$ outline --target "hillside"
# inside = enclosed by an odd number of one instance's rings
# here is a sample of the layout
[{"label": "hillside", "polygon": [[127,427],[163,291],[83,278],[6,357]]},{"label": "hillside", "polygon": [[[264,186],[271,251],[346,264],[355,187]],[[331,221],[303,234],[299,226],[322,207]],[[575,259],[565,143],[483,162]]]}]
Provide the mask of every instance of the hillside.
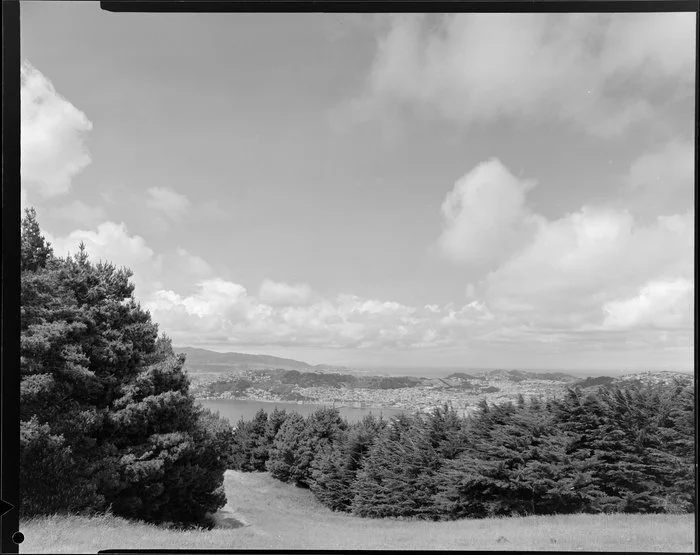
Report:
[{"label": "hillside", "polygon": [[506,379],[515,382],[533,380],[544,380],[558,382],[573,382],[578,379],[574,376],[560,372],[538,372],[518,370],[513,369],[503,370],[491,370],[483,372],[481,375],[487,376],[491,378],[497,378]]},{"label": "hillside", "polygon": [[568,387],[595,388],[604,385],[612,386],[636,380],[642,382],[665,382],[676,379],[692,379],[692,375],[675,372],[646,372],[616,377],[604,376],[582,379],[563,372],[539,372],[510,369],[457,371],[445,377],[381,376],[358,372],[354,369],[321,365],[313,366],[299,361],[263,355],[253,355],[237,353],[216,353],[202,349],[180,348],[175,351],[187,353],[186,369],[190,374],[193,394],[199,399],[238,399],[264,401],[314,403],[354,407],[394,408],[411,411],[426,410],[449,403],[461,411],[470,411],[485,398],[490,403],[517,401],[521,395],[527,398],[534,396],[543,398],[560,396]]},{"label": "hillside", "polygon": [[[360,377],[376,373],[369,369],[349,368],[341,366],[324,364],[313,365],[297,360],[266,355],[231,352],[221,353],[200,348],[186,347],[174,347],[175,352],[186,354],[185,369],[192,373],[214,373],[247,370],[296,370],[301,372],[332,373],[342,372]],[[430,382],[437,386],[444,385],[450,386],[457,385],[454,380],[468,380],[472,379],[485,380],[489,378],[508,380],[514,382],[529,380],[547,380],[561,382],[572,382],[578,380],[574,376],[560,372],[534,372],[510,369],[512,370],[487,370],[470,373],[456,372],[449,375],[444,379],[424,376],[420,379],[416,376],[411,377],[405,376],[400,377],[407,383]],[[430,374],[430,368],[425,369],[426,374]]]},{"label": "hillside", "polygon": [[656,384],[670,384],[677,381],[681,383],[691,382],[694,378],[693,374],[674,371],[644,371],[642,372],[632,373],[616,377],[608,376],[588,377],[584,379],[575,381],[570,385],[584,389],[604,386],[609,387],[637,384],[649,385]]},{"label": "hillside", "polygon": [[182,353],[186,355],[185,369],[190,373],[209,372],[224,372],[240,370],[292,370],[313,371],[315,367],[307,363],[295,360],[267,355],[249,354],[232,352],[220,353],[204,349],[188,347],[174,347],[175,353]]},{"label": "hillside", "polygon": [[333,512],[321,505],[310,491],[279,482],[265,473],[243,473],[227,471],[225,481],[228,505],[216,515],[221,527],[210,531],[178,531],[109,516],[92,518],[69,516],[39,517],[23,521],[21,527],[26,539],[20,551],[35,553],[81,553],[111,548],[136,549],[322,549],[390,549],[477,550],[694,552],[694,515],[568,515],[432,522],[388,519],[366,519]]}]

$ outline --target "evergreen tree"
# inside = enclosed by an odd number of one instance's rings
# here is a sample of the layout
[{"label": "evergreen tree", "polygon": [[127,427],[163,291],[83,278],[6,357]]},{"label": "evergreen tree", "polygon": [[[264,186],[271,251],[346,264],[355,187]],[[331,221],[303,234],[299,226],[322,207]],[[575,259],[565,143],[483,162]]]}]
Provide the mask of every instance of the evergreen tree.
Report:
[{"label": "evergreen tree", "polygon": [[436,491],[435,475],[442,463],[442,457],[432,439],[441,436],[436,434],[430,418],[423,419],[419,414],[412,417],[401,415],[392,420],[370,448],[357,474],[353,489],[352,512],[358,515],[374,517],[399,516],[433,519],[440,517],[433,504],[433,497]]},{"label": "evergreen tree", "polygon": [[33,207],[25,210],[25,216],[22,220],[21,225],[21,260],[20,268],[22,272],[26,271],[35,272],[41,268],[45,268],[48,262],[53,256],[53,250],[42,234],[36,216],[36,212]]},{"label": "evergreen tree", "polygon": [[694,456],[694,396],[691,384],[643,386],[639,384],[620,388],[603,388],[585,395],[578,390],[571,391],[556,407],[557,417],[562,428],[573,437],[568,453],[572,460],[581,464],[586,460],[592,483],[599,493],[591,504],[591,510],[610,512],[682,512],[693,510],[695,485],[693,464]]},{"label": "evergreen tree", "polygon": [[244,472],[263,471],[266,469],[265,465],[269,455],[269,448],[267,436],[267,432],[268,416],[264,409],[259,409],[252,421],[244,421],[243,419],[239,422],[234,434],[234,444],[233,448],[234,452],[235,468]]},{"label": "evergreen tree", "polygon": [[252,421],[245,421],[242,417],[235,430],[233,451],[232,456],[234,469],[242,471],[265,471],[267,467],[267,461],[276,435],[287,416],[286,411],[275,408],[269,415],[261,408]]},{"label": "evergreen tree", "polygon": [[309,484],[312,491],[322,503],[333,510],[342,511],[349,511],[352,503],[353,495],[353,485],[357,473],[367,452],[386,425],[385,421],[370,414],[366,416],[359,422],[353,425],[332,442],[325,445],[311,463],[311,472]]},{"label": "evergreen tree", "polygon": [[265,430],[265,438],[268,445],[268,451],[271,446],[278,432],[288,415],[285,410],[279,410],[276,406],[270,414],[269,414]]},{"label": "evergreen tree", "polygon": [[453,518],[468,516],[476,517],[518,514],[547,514],[583,511],[595,493],[591,473],[568,457],[567,451],[570,440],[556,425],[555,417],[549,412],[524,407],[516,409],[507,403],[481,412],[472,423],[471,432],[472,436],[466,451],[454,461],[448,462],[440,473],[436,503]]},{"label": "evergreen tree", "polygon": [[297,459],[296,471],[297,475],[296,482],[299,486],[309,486],[311,481],[311,466],[316,456],[325,451],[332,450],[335,446],[343,441],[344,434],[347,429],[347,422],[342,419],[337,408],[321,407],[307,417],[304,430],[299,439],[296,455]]},{"label": "evergreen tree", "polygon": [[311,490],[319,501],[329,508],[335,511],[348,511],[352,498],[351,488],[355,473],[348,469],[348,459],[344,448],[348,444],[339,442],[322,445],[311,463],[308,483]]},{"label": "evergreen tree", "polygon": [[620,510],[626,512],[667,512],[687,509],[692,496],[677,487],[678,483],[691,484],[690,449],[674,452],[673,447],[694,441],[694,435],[688,436],[688,429],[682,426],[676,427],[678,420],[674,419],[683,403],[683,389],[664,386],[644,386],[638,385],[626,388],[602,389],[599,393],[603,410],[601,424],[594,438],[594,445],[601,453],[597,474],[601,487],[608,497],[608,510]]},{"label": "evergreen tree", "polygon": [[284,482],[298,482],[305,479],[305,474],[300,470],[299,451],[299,444],[305,429],[305,419],[299,414],[295,412],[289,415],[281,425],[270,449],[266,467],[273,477]]},{"label": "evergreen tree", "polygon": [[223,421],[201,411],[189,393],[189,382],[182,369],[184,358],[174,356],[168,338],[158,339],[157,326],[134,299],[130,270],[105,263],[92,264],[82,243],[74,257],[56,258],[40,233],[34,211],[28,210],[22,224],[21,336],[20,343],[21,399],[20,486],[23,514],[71,511],[101,511],[111,505],[116,513],[156,521],[204,522],[206,515],[224,504],[221,486],[228,459],[209,449],[231,440],[230,427]]},{"label": "evergreen tree", "polygon": [[311,479],[311,464],[316,456],[339,441],[348,424],[341,418],[338,409],[323,407],[310,414],[305,421],[297,412],[289,416],[280,427],[270,450],[267,467],[273,476],[283,481],[293,481],[297,486],[308,487]]}]

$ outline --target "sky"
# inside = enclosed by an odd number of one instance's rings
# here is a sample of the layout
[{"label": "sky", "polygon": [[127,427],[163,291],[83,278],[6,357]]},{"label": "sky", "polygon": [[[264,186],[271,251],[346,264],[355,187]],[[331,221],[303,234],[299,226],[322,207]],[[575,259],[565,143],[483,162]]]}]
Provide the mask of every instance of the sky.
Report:
[{"label": "sky", "polygon": [[34,2],[21,3],[22,107],[22,204],[36,208],[40,225],[59,256],[74,253],[82,240],[92,258],[132,268],[136,297],[175,345],[285,356],[309,362],[354,366],[508,368],[624,372],[642,370],[692,370],[694,347],[695,13],[593,14],[130,14],[102,12],[97,2]]}]

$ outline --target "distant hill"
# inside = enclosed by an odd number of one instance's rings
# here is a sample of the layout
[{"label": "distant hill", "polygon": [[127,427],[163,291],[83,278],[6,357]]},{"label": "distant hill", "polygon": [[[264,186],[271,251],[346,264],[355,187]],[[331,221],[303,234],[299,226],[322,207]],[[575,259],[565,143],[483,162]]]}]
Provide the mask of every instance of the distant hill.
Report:
[{"label": "distant hill", "polygon": [[456,372],[447,376],[446,379],[450,379],[467,380],[476,379],[475,376],[461,372]]},{"label": "distant hill", "polygon": [[[184,353],[186,357],[185,370],[192,372],[225,372],[231,370],[290,370],[311,371],[317,369],[313,365],[300,361],[267,355],[260,355],[231,352],[221,353],[199,348],[185,347],[174,347],[175,353]],[[318,365],[326,368],[326,365]]]},{"label": "distant hill", "polygon": [[614,384],[616,380],[616,378],[608,376],[600,376],[596,377],[588,377],[584,379],[578,381],[571,385],[576,387],[580,387],[582,389],[604,386],[610,386]]},{"label": "distant hill", "polygon": [[[175,353],[184,353],[186,357],[185,370],[191,373],[212,373],[248,370],[272,370],[323,373],[342,373],[343,375],[330,379],[334,383],[358,384],[356,378],[370,373],[372,370],[322,364],[313,365],[297,360],[266,355],[230,352],[222,353],[200,348],[186,347],[174,347]],[[652,382],[669,382],[675,379],[692,380],[693,374],[678,372],[649,371],[635,373],[615,378],[607,376],[585,379],[561,372],[538,372],[509,369],[473,371],[469,374],[462,372],[454,372],[444,379],[423,377],[393,376],[380,384],[373,381],[370,387],[387,388],[414,387],[421,382],[435,382],[434,386],[453,386],[469,380],[481,380],[487,378],[498,378],[516,382],[531,380],[545,380],[569,383],[583,388],[604,385],[616,385],[631,381]],[[329,378],[316,376],[304,376],[301,381],[318,381],[319,385],[328,382]],[[379,378],[371,375],[364,380],[359,380],[364,384],[371,377]]]},{"label": "distant hill", "polygon": [[685,382],[693,380],[693,375],[688,373],[669,371],[642,371],[638,372],[616,377],[608,376],[588,377],[572,384],[573,386],[582,388],[582,389],[605,386],[616,387],[637,384],[644,384],[646,385],[664,383],[669,385],[675,381]]},{"label": "distant hill", "polygon": [[498,377],[504,379],[508,379],[516,382],[528,380],[544,380],[564,382],[574,382],[578,380],[575,376],[560,372],[537,372],[509,369],[500,369],[483,372],[484,374],[490,377]]},{"label": "distant hill", "polygon": [[675,371],[643,371],[629,374],[616,378],[616,385],[622,385],[626,383],[635,382],[643,384],[660,384],[658,383],[670,384],[677,382],[686,383],[694,381],[694,374]]}]

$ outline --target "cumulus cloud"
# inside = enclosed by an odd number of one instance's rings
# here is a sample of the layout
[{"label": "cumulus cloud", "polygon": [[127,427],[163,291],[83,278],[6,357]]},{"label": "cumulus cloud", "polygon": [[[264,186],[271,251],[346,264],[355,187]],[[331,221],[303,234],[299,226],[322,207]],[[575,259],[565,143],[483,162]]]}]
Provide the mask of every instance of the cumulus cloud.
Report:
[{"label": "cumulus cloud", "polygon": [[344,293],[330,299],[317,297],[306,304],[268,304],[263,297],[249,294],[243,286],[229,281],[214,279],[199,283],[197,291],[190,295],[181,295],[169,290],[158,291],[146,305],[164,330],[175,340],[192,344],[204,344],[215,335],[216,342],[229,345],[303,347],[345,348],[371,350],[428,348],[461,343],[466,339],[465,330],[478,331],[491,316],[477,303],[458,309],[450,305],[443,307],[432,305],[419,309],[396,302],[364,298]]},{"label": "cumulus cloud", "polygon": [[[620,346],[620,337],[612,341],[602,333],[625,329],[629,333],[625,341],[633,340],[634,332],[642,333],[650,325],[676,333],[679,327],[693,325],[690,311],[694,270],[694,210],[687,205],[678,213],[641,219],[628,210],[611,206],[585,206],[559,218],[549,219],[528,209],[526,195],[529,187],[513,177],[504,166],[492,160],[480,165],[464,177],[446,197],[442,210],[446,225],[438,242],[447,258],[458,263],[488,259],[491,265],[480,280],[473,280],[465,286],[466,305],[461,310],[471,309],[470,322],[475,308],[481,309],[481,321],[491,321],[492,327],[481,335],[481,340],[494,342],[559,344],[576,341],[579,345]],[[654,168],[683,193],[688,195],[688,151],[675,143],[633,163],[626,182],[627,187],[660,188],[650,168]],[[459,311],[453,310],[441,321],[455,323],[460,322]],[[479,194],[480,187],[492,187],[493,197]],[[682,166],[664,170],[662,163],[670,160]]]},{"label": "cumulus cloud", "polygon": [[218,276],[207,262],[182,248],[158,256],[142,237],[130,235],[125,225],[107,221],[93,230],[78,230],[62,238],[49,237],[59,254],[75,251],[82,240],[92,256],[130,267],[135,271],[136,294],[158,324],[176,343],[205,346],[213,343],[230,347],[342,349],[367,353],[440,352],[445,349],[466,349],[466,353],[481,349],[527,349],[541,353],[556,352],[563,344],[569,349],[616,349],[662,343],[665,349],[687,349],[693,338],[684,331],[693,317],[688,311],[692,297],[692,258],[694,213],[658,218],[652,226],[637,225],[629,212],[589,207],[556,220],[538,219],[538,227],[529,244],[519,249],[482,279],[467,286],[468,299],[462,304],[410,306],[394,301],[342,294],[327,299],[313,293],[311,286],[265,280],[255,295],[241,284]]},{"label": "cumulus cloud", "polygon": [[70,192],[72,179],[92,162],[85,143],[85,134],[93,128],[86,115],[59,94],[49,80],[26,60],[21,64],[21,174],[24,204],[28,201],[27,194],[32,200],[52,198]]},{"label": "cumulus cloud", "polygon": [[182,291],[190,291],[195,283],[214,278],[214,270],[205,260],[180,247],[157,254],[142,236],[132,234],[123,222],[105,221],[91,229],[77,229],[64,236],[56,236],[45,231],[44,233],[52,245],[57,256],[64,256],[77,253],[80,242],[84,242],[88,254],[93,261],[101,260],[130,268],[134,274],[132,280],[135,285],[135,295],[141,301],[149,301],[156,292],[165,288],[165,282],[170,287]]},{"label": "cumulus cloud", "polygon": [[542,220],[539,230],[532,242],[497,269],[489,273],[480,285],[483,297],[496,308],[510,312],[519,312],[541,320],[560,320],[568,325],[597,320],[600,316],[600,306],[609,299],[618,297],[661,274],[669,276],[685,276],[692,272],[693,235],[694,217],[692,213],[670,218],[659,217],[652,226],[637,225],[629,212],[589,207],[585,207],[579,211],[553,221]]},{"label": "cumulus cloud", "polygon": [[307,284],[289,284],[282,282],[277,282],[267,279],[261,283],[259,291],[259,296],[262,302],[274,306],[289,306],[306,304],[310,300],[312,293],[310,286]]},{"label": "cumulus cloud", "polygon": [[629,299],[617,300],[606,303],[603,308],[606,314],[604,325],[608,327],[617,327],[628,328],[634,326],[651,326],[663,328],[671,328],[683,325],[692,325],[692,316],[694,283],[689,279],[679,278],[674,280],[663,280],[651,281],[642,287],[639,294]]},{"label": "cumulus cloud", "polygon": [[691,13],[641,14],[450,14],[441,16],[437,24],[427,15],[408,15],[394,16],[380,41],[365,93],[354,104],[356,113],[374,116],[397,102],[421,113],[464,124],[469,124],[508,118],[542,121],[564,121],[590,133],[607,136],[621,133],[637,122],[652,120],[654,99],[691,95],[695,77],[695,18]]},{"label": "cumulus cloud", "polygon": [[69,253],[75,253],[79,244],[83,242],[91,256],[98,259],[109,260],[120,265],[127,263],[137,263],[143,261],[151,260],[154,254],[153,250],[148,247],[142,237],[129,235],[125,224],[108,221],[98,225],[96,230],[75,230],[65,237],[52,239],[52,244],[57,255],[64,256]]},{"label": "cumulus cloud", "polygon": [[216,275],[213,269],[205,260],[180,247],[171,252],[156,254],[143,237],[131,234],[124,223],[103,222],[94,229],[78,229],[61,238],[46,234],[59,257],[76,251],[81,240],[93,260],[103,260],[133,269],[136,296],[151,313],[161,329],[179,343],[205,345],[214,339],[218,344],[275,347],[285,346],[304,347],[347,348],[369,350],[428,348],[465,342],[465,331],[475,332],[483,327],[489,316],[482,305],[475,303],[465,307],[431,305],[419,309],[396,302],[341,294],[329,299],[315,295],[309,285],[263,280],[257,295],[251,294],[243,285]]},{"label": "cumulus cloud", "polygon": [[438,241],[438,247],[444,256],[454,261],[476,266],[485,266],[508,257],[534,229],[535,221],[525,202],[526,192],[534,186],[534,181],[520,180],[513,176],[498,159],[492,159],[479,165],[459,180],[443,202],[441,210],[444,219],[443,232]]},{"label": "cumulus cloud", "polygon": [[108,221],[100,224],[93,230],[78,229],[73,231],[66,236],[55,237],[46,232],[47,237],[51,242],[56,255],[63,256],[77,253],[80,242],[84,243],[88,254],[93,261],[101,260],[110,262],[118,266],[125,266],[131,269],[134,273],[132,280],[136,286],[136,294],[140,296],[155,288],[162,287],[162,283],[153,279],[160,271],[160,260],[146,243],[145,239],[137,235],[130,235],[125,224]]},{"label": "cumulus cloud", "polygon": [[177,219],[184,215],[191,204],[187,197],[166,187],[150,187],[146,193],[146,205],[152,209],[162,213],[167,217],[173,220]]}]

